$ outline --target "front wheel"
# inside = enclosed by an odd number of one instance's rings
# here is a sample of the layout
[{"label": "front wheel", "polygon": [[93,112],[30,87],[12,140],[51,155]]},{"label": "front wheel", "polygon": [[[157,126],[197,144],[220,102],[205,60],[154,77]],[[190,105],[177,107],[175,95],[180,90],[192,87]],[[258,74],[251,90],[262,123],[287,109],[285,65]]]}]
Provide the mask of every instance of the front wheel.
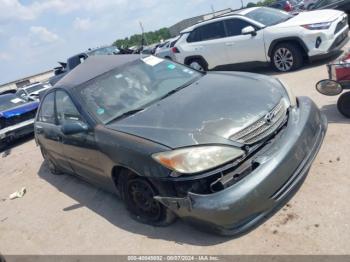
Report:
[{"label": "front wheel", "polygon": [[287,43],[284,43],[277,45],[274,49],[272,53],[272,59],[271,57],[272,66],[278,71],[283,72],[287,72],[295,70],[299,68],[303,65],[303,57],[301,51],[299,47],[293,44]]},{"label": "front wheel", "polygon": [[350,92],[347,92],[343,94],[339,97],[337,104],[338,109],[341,114],[348,118],[350,118]]},{"label": "front wheel", "polygon": [[153,186],[148,180],[141,177],[131,176],[125,176],[120,182],[122,183],[121,188],[122,197],[132,217],[136,220],[143,223],[155,226],[165,226],[169,225],[175,221],[176,217],[172,211],[171,211],[153,198],[158,194]]},{"label": "front wheel", "polygon": [[207,71],[208,69],[207,65],[206,65],[205,61],[202,60],[204,59],[195,59],[191,60],[186,64],[190,67],[198,71]]}]

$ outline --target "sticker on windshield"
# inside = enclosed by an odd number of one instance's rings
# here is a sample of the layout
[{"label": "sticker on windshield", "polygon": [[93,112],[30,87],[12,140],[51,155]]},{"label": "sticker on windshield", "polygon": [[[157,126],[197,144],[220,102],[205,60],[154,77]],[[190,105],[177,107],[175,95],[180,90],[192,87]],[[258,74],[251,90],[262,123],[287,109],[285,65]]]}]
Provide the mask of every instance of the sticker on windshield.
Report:
[{"label": "sticker on windshield", "polygon": [[103,115],[105,112],[106,111],[102,108],[98,108],[97,111],[98,116],[99,115]]},{"label": "sticker on windshield", "polygon": [[16,99],[12,99],[11,102],[15,104],[22,102],[22,99],[18,98],[14,98]]},{"label": "sticker on windshield", "polygon": [[153,56],[151,56],[141,59],[143,62],[151,66],[155,66],[164,61],[163,59]]},{"label": "sticker on windshield", "polygon": [[119,79],[123,77],[123,75],[121,74],[119,74],[114,77],[117,79]]},{"label": "sticker on windshield", "polygon": [[177,67],[173,64],[170,64],[166,67],[168,67],[168,69],[172,70],[176,68]]}]

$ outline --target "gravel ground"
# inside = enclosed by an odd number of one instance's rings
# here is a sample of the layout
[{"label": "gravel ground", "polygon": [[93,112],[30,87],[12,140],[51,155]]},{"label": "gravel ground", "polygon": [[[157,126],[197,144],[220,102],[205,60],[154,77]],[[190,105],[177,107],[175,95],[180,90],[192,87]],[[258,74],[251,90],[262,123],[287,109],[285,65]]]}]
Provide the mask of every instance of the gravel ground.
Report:
[{"label": "gravel ground", "polygon": [[[43,163],[39,149],[31,138],[21,141],[0,158],[0,251],[4,254],[215,254],[219,255],[230,254],[350,254],[350,209],[348,205],[350,197],[350,162],[349,147],[350,121],[341,116],[336,109],[336,97],[327,97],[316,93],[314,86],[317,81],[327,77],[325,64],[331,60],[326,60],[309,66],[297,72],[277,75],[293,89],[298,96],[310,96],[326,115],[329,121],[329,129],[323,146],[311,169],[310,173],[304,184],[291,202],[265,223],[251,233],[236,239],[224,238],[200,232],[179,221],[167,228],[156,228],[140,224],[130,219],[121,201],[115,196],[100,190],[74,177],[66,175],[58,176],[51,175]],[[27,194],[21,199],[9,200],[8,195],[22,187],[27,187]],[[273,75],[274,73],[268,69],[260,69],[256,72]]]}]

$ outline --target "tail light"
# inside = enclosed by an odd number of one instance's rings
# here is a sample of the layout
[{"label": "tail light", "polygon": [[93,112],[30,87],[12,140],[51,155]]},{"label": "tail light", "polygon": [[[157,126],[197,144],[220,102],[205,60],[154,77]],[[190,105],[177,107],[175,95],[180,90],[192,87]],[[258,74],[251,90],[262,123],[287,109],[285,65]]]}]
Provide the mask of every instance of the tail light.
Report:
[{"label": "tail light", "polygon": [[285,11],[290,12],[293,10],[293,7],[289,1],[286,1],[284,8]]},{"label": "tail light", "polygon": [[179,49],[176,47],[174,47],[171,49],[173,53],[180,53]]}]

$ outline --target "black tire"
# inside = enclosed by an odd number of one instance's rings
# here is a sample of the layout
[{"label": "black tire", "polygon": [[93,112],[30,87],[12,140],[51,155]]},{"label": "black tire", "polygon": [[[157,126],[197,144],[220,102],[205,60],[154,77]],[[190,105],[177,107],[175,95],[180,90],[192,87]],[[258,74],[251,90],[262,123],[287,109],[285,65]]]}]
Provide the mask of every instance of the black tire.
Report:
[{"label": "black tire", "polygon": [[[188,66],[196,70],[201,71],[208,71],[207,63],[202,59],[198,58],[193,58],[195,59],[188,60],[186,64]],[[198,67],[193,65],[196,64],[194,63],[198,64]]]},{"label": "black tire", "polygon": [[274,69],[279,72],[288,72],[296,70],[303,66],[304,61],[303,58],[302,52],[300,48],[300,47],[295,44],[286,42],[287,43],[282,43],[277,45],[273,50],[271,58],[271,63]]},{"label": "black tire", "polygon": [[344,116],[348,118],[350,118],[350,92],[347,92],[343,94],[339,97],[337,104],[338,109],[340,113]]},{"label": "black tire", "polygon": [[63,174],[56,165],[50,158],[45,150],[41,147],[40,146],[41,153],[44,159],[44,163],[46,164],[51,174],[56,175],[63,175]]},{"label": "black tire", "polygon": [[[118,180],[118,184],[119,192],[132,218],[137,221],[142,223],[147,224],[154,226],[167,226],[171,224],[176,220],[176,216],[173,212],[152,197],[157,196],[157,192],[153,185],[146,179],[135,175],[127,171],[123,171]],[[139,192],[143,191],[143,194]]]}]

